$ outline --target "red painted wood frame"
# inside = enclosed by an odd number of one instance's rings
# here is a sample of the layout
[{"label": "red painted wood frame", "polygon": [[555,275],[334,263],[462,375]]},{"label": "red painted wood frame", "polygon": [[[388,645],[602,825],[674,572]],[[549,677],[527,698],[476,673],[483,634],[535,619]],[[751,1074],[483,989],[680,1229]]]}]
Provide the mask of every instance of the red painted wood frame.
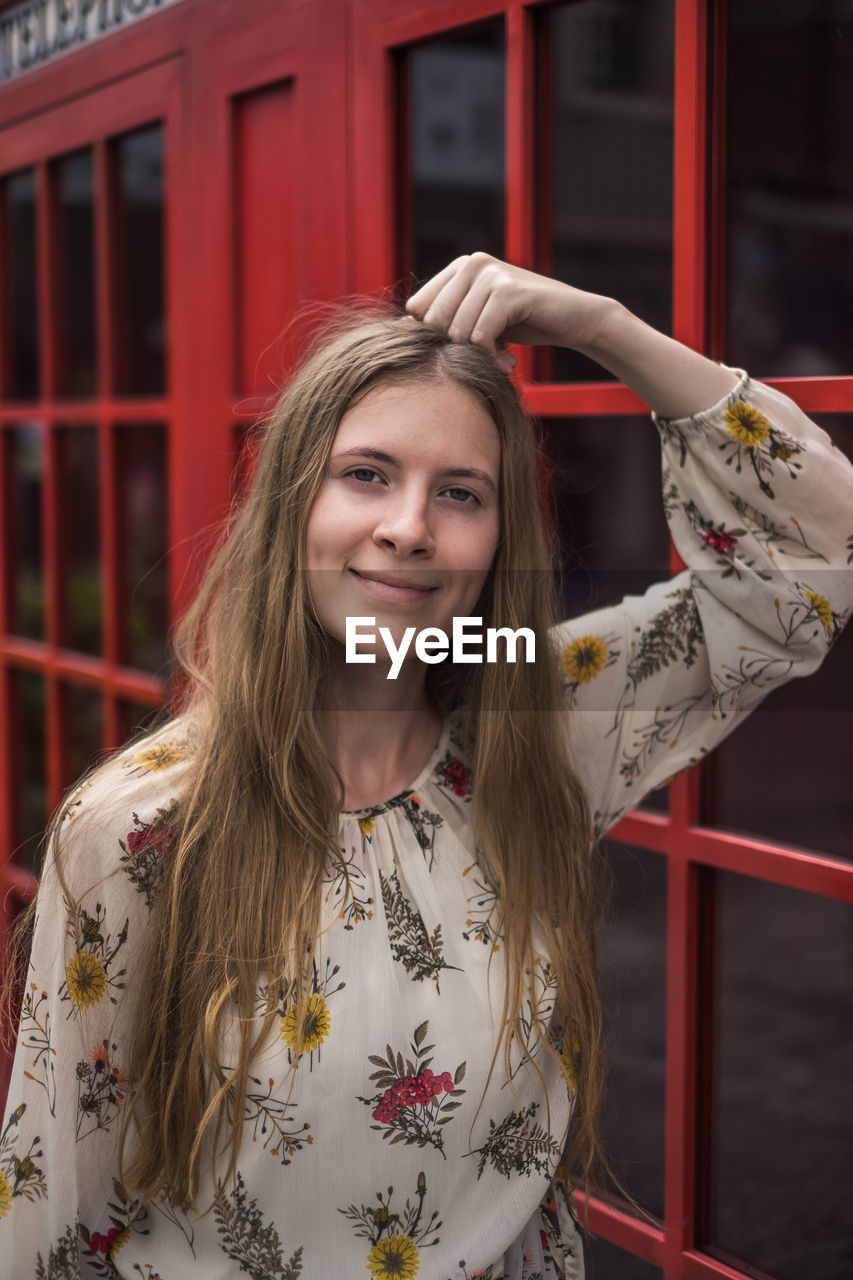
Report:
[{"label": "red painted wood frame", "polygon": [[[13,794],[18,736],[10,695],[12,674],[29,670],[44,678],[47,693],[48,805],[52,809],[72,779],[65,774],[60,717],[61,681],[99,691],[106,710],[103,747],[120,742],[120,700],[157,706],[168,693],[161,680],[121,664],[118,611],[122,593],[115,455],[116,423],[162,422],[167,443],[170,618],[177,618],[191,596],[207,552],[229,505],[239,430],[269,400],[271,375],[280,373],[280,348],[260,359],[300,300],[339,297],[347,292],[345,0],[329,0],[321,6],[270,0],[210,5],[204,0],[184,0],[133,26],[0,87],[0,179],[26,168],[35,172],[37,187],[37,278],[41,383],[39,399],[14,402],[0,390],[0,494],[9,499],[7,431],[22,420],[37,422],[46,446],[41,535],[47,603],[44,639],[35,641],[11,634],[6,607],[10,597],[9,565],[0,558],[0,957],[15,913],[35,888],[31,877],[13,862]],[[165,305],[168,329],[166,391],[158,396],[117,395],[113,379],[116,296],[109,139],[151,123],[160,123],[164,137]],[[64,401],[56,393],[52,273],[57,233],[51,162],[84,146],[94,155],[98,382],[94,397]],[[97,424],[104,637],[100,656],[85,656],[62,646],[56,429],[82,421]]]},{"label": "red painted wood frame", "polygon": [[[666,1064],[664,1221],[656,1225],[593,1197],[588,1206],[592,1231],[660,1268],[665,1280],[735,1279],[745,1274],[699,1250],[700,1232],[709,1215],[707,1180],[697,1176],[697,1136],[708,1101],[700,1095],[699,1019],[701,897],[698,884],[704,868],[733,872],[853,904],[853,864],[766,840],[731,835],[700,825],[700,765],[671,783],[668,816],[641,809],[623,819],[612,831],[613,838],[664,854],[667,866]],[[401,275],[408,255],[399,251],[400,214],[409,198],[405,173],[399,171],[396,65],[405,48],[477,23],[503,18],[505,35],[505,255],[519,265],[535,267],[534,248],[547,201],[546,175],[536,172],[534,138],[537,101],[537,20],[546,3],[499,3],[494,0],[433,0],[403,7],[394,0],[354,0],[353,49],[354,231],[359,251],[354,282],[366,292]],[[673,177],[673,335],[695,348],[718,354],[723,297],[724,131],[723,4],[705,0],[674,0],[675,30]],[[532,411],[543,417],[630,415],[646,409],[626,387],[611,383],[535,384],[530,352],[517,348],[519,380]],[[853,411],[853,376],[768,379],[812,413]],[[675,573],[684,566],[672,547],[671,566]],[[709,77],[715,87],[709,108]]]}]

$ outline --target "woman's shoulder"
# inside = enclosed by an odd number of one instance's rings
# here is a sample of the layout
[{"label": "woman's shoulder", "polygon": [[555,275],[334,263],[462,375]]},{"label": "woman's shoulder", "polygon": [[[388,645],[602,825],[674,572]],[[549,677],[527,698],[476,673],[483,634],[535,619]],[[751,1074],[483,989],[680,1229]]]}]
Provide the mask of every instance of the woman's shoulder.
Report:
[{"label": "woman's shoulder", "polygon": [[116,872],[125,872],[131,883],[146,882],[149,898],[162,865],[176,840],[176,819],[180,800],[189,783],[195,754],[196,732],[187,717],[178,717],[142,739],[125,746],[90,771],[66,798],[55,823],[46,869],[52,860],[58,862],[64,877],[75,896],[82,895]]}]

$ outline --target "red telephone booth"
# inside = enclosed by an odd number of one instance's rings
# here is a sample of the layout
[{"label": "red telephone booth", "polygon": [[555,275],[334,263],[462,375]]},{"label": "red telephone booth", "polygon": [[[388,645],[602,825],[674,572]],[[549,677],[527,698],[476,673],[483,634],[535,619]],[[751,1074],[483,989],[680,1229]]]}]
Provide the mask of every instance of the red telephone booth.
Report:
[{"label": "red telephone booth", "polygon": [[[786,389],[853,455],[853,167],[845,132],[853,91],[853,14],[836,0],[792,0],[776,6],[733,0],[173,0],[28,1],[0,6],[0,781],[1,928],[31,891],[39,834],[66,786],[102,751],[116,746],[164,701],[169,679],[166,632],[187,601],[240,478],[243,441],[301,345],[298,304],[407,285],[474,247],[617,297],[654,325]],[[613,881],[600,943],[610,1046],[606,1134],[616,1172],[634,1202],[592,1202],[587,1274],[600,1280],[846,1280],[853,1272],[850,1080],[853,1076],[851,937],[853,807],[849,787],[853,709],[849,632],[818,675],[775,693],[732,739],[617,825],[600,853]],[[580,356],[522,352],[518,373],[529,403],[548,427],[563,540],[583,566],[565,577],[566,608],[580,612],[637,591],[676,568],[661,509],[659,444],[640,401]]]}]

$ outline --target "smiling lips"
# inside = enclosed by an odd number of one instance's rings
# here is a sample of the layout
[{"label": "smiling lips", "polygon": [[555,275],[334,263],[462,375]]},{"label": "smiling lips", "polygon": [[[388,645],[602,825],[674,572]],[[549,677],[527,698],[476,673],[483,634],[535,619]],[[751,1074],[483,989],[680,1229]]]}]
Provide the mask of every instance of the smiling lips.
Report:
[{"label": "smiling lips", "polygon": [[357,580],[363,584],[368,593],[382,600],[401,603],[421,603],[438,589],[439,583],[425,584],[407,576],[388,571],[377,573],[352,569],[350,571]]}]

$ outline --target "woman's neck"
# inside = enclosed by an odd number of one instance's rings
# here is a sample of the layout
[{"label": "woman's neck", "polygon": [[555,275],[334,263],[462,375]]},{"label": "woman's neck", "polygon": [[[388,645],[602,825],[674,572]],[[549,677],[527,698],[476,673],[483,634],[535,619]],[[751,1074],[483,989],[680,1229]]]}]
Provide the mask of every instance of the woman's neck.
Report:
[{"label": "woman's neck", "polygon": [[396,681],[388,680],[383,666],[342,667],[333,661],[328,671],[317,716],[318,730],[344,786],[343,809],[350,810],[372,807],[400,793],[419,775],[434,750],[441,728],[441,718],[428,699],[421,664],[405,664]]}]

